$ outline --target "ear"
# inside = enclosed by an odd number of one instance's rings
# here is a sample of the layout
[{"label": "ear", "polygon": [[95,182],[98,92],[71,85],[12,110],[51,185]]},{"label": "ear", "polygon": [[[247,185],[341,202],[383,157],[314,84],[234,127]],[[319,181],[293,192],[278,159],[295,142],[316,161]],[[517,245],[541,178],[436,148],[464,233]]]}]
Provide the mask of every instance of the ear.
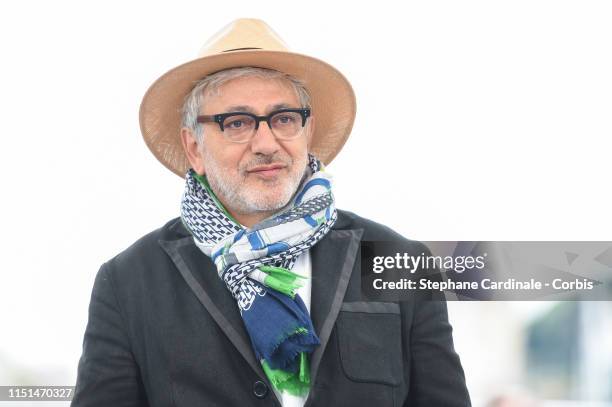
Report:
[{"label": "ear", "polygon": [[204,161],[201,150],[196,138],[191,129],[183,127],[180,132],[180,136],[182,145],[186,156],[191,166],[197,174],[201,175],[205,175],[205,168]]}]

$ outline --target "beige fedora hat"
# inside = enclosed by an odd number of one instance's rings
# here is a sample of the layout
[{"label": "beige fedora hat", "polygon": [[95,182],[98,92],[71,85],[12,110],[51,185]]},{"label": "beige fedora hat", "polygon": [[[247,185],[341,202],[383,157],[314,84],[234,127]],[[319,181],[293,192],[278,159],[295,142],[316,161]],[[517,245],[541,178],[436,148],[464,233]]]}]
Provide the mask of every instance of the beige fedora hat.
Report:
[{"label": "beige fedora hat", "polygon": [[190,165],[184,153],[180,138],[181,110],[185,97],[200,79],[208,75],[225,69],[244,66],[251,66],[272,69],[289,74],[303,81],[310,93],[312,114],[317,119],[310,151],[325,164],[330,163],[340,150],[348,138],[355,118],[356,104],[354,92],[349,82],[337,69],[318,59],[289,51],[282,39],[263,21],[256,19],[238,19],[229,24],[211,38],[204,46],[196,59],[168,71],[154,82],[145,94],[140,107],[140,128],[147,146],[161,163],[179,176],[184,177]]}]

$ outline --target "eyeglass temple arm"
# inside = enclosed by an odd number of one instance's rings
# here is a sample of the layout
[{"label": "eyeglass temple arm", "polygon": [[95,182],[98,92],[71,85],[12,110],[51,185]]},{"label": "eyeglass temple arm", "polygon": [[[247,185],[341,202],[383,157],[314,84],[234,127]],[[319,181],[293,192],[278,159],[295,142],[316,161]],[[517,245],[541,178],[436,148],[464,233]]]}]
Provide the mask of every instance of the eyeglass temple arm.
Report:
[{"label": "eyeglass temple arm", "polygon": [[199,115],[201,116],[197,116],[197,122],[199,123],[203,123],[216,122],[216,116],[208,115]]}]

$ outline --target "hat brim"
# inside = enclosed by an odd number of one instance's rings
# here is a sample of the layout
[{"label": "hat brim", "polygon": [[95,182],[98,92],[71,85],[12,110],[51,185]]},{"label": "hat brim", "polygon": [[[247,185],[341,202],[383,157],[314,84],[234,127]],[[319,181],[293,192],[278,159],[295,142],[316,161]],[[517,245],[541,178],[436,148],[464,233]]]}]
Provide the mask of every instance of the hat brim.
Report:
[{"label": "hat brim", "polygon": [[202,57],[181,65],[169,71],[156,80],[147,91],[142,101],[139,114],[141,131],[147,146],[161,163],[177,175],[184,177],[190,165],[186,157],[180,140],[181,112],[185,97],[200,79],[214,72],[235,67],[250,66],[272,69],[289,74],[303,81],[311,95],[312,115],[317,119],[311,144],[310,151],[325,164],[329,164],[336,156],[347,140],[353,125],[356,112],[356,102],[354,92],[349,82],[340,72],[330,65],[313,57],[285,51],[253,50],[242,50]]}]

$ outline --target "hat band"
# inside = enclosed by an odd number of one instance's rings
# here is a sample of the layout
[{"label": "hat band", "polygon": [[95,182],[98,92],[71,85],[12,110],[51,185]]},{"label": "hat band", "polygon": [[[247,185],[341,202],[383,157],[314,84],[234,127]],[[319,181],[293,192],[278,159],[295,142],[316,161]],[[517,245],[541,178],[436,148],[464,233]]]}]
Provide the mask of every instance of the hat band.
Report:
[{"label": "hat band", "polygon": [[244,47],[242,48],[238,48],[221,51],[224,52],[228,52],[242,50],[248,50],[261,49],[263,48],[253,47]]}]

